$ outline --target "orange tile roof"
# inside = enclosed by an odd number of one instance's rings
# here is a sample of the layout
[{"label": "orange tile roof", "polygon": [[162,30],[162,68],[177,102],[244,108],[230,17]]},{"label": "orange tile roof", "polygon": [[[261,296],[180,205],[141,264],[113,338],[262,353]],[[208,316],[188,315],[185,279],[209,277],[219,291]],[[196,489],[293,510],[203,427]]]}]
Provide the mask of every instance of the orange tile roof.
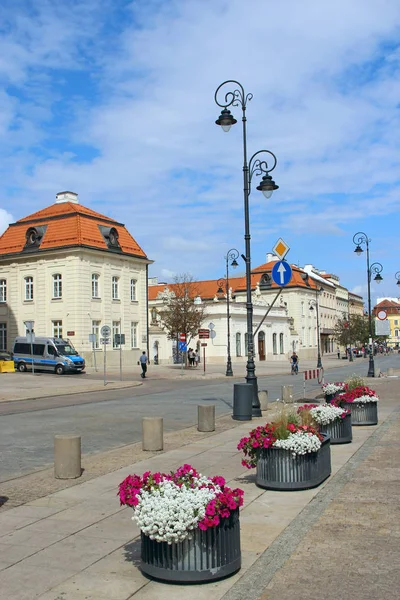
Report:
[{"label": "orange tile roof", "polygon": [[113,227],[118,231],[118,239],[122,252],[128,254],[146,258],[146,254],[127,230],[123,224],[81,205],[69,202],[54,204],[44,209],[30,215],[10,225],[0,238],[0,255],[21,254],[26,242],[26,232],[28,227],[46,225],[47,227],[40,245],[36,252],[67,247],[81,246],[110,251],[104,239],[98,226]]},{"label": "orange tile roof", "polygon": [[[198,295],[204,300],[212,300],[215,296],[219,287],[218,280],[204,280],[200,281],[194,281],[188,284],[189,290],[189,295],[193,298]],[[308,286],[301,276],[302,270],[294,265],[291,264],[293,273],[291,282],[284,288],[301,287],[314,290],[318,288],[317,284],[310,276],[308,280],[309,284]],[[270,262],[255,269],[251,274],[251,287],[253,291],[265,272],[270,272],[276,262]],[[229,277],[229,285],[232,289],[232,294],[241,293],[246,292],[246,276],[241,277]],[[159,293],[163,293],[166,288],[170,291],[174,290],[175,284],[169,284],[149,285],[149,301],[156,300]],[[279,286],[272,282],[271,289],[279,289]],[[218,295],[222,299],[222,294]]]}]

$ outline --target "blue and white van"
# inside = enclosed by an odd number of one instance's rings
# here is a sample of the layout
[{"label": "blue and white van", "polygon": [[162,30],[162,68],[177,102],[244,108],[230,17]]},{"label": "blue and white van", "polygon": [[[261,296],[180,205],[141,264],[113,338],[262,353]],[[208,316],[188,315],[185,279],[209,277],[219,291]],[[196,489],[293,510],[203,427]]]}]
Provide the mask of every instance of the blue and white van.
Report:
[{"label": "blue and white van", "polygon": [[31,345],[27,337],[17,337],[14,342],[13,349],[13,357],[16,369],[21,372],[25,372],[32,369],[32,359],[33,361],[34,369],[52,372],[61,375],[65,373],[81,373],[85,368],[85,361],[74,348],[70,341],[59,338],[35,337],[34,343]]}]

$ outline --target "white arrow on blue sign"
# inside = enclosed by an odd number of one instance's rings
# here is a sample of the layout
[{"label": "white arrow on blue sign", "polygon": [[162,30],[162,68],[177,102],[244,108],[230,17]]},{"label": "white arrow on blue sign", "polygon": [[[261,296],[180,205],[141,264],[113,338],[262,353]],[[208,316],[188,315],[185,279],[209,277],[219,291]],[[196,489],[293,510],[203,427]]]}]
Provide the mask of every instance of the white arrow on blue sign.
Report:
[{"label": "white arrow on blue sign", "polygon": [[290,281],[292,277],[292,270],[289,264],[285,261],[277,261],[274,266],[272,270],[271,275],[273,280],[277,285],[282,287],[287,285]]},{"label": "white arrow on blue sign", "polygon": [[178,344],[178,348],[180,352],[186,352],[187,350],[187,346],[186,342],[183,342],[179,341]]}]

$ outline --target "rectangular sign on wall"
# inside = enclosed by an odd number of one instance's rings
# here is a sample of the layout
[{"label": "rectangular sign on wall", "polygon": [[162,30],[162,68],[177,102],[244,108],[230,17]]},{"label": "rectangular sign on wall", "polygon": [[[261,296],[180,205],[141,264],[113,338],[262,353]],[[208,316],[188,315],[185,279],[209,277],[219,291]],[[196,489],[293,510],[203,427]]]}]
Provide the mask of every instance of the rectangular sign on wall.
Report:
[{"label": "rectangular sign on wall", "polygon": [[384,320],[375,319],[375,334],[378,336],[390,336],[390,323],[388,319]]}]

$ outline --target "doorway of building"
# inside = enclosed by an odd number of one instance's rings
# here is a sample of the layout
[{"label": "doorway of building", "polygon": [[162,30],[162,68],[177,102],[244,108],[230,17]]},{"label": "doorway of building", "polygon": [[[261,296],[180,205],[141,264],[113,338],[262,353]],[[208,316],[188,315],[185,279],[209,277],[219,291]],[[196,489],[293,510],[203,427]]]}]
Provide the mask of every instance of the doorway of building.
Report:
[{"label": "doorway of building", "polygon": [[260,361],[264,361],[266,360],[265,351],[265,334],[262,330],[258,335],[258,349],[259,359]]}]

